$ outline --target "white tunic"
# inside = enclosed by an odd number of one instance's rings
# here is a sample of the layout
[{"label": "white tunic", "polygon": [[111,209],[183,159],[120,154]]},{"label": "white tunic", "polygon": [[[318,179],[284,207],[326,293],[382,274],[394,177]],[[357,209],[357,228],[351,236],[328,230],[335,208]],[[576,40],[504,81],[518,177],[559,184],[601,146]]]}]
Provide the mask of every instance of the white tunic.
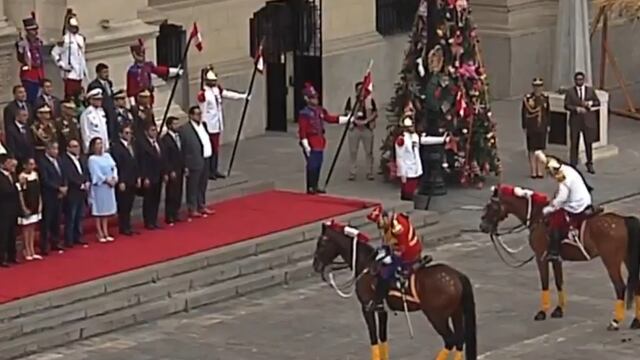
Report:
[{"label": "white tunic", "polygon": [[432,136],[420,135],[410,132],[405,132],[401,135],[402,141],[396,141],[395,146],[397,170],[397,177],[416,178],[422,176],[423,172],[422,163],[420,155],[420,145],[433,145],[445,143],[445,136]]},{"label": "white tunic", "polygon": [[580,213],[592,204],[592,197],[579,173],[571,167],[566,165],[561,165],[560,170],[565,175],[565,180],[559,183],[558,190],[555,197],[544,212],[549,213],[556,210],[561,209],[574,214]]},{"label": "white tunic", "polygon": [[96,108],[92,106],[88,106],[82,113],[80,119],[80,130],[85,152],[88,152],[91,139],[98,137],[102,138],[104,149],[105,151],[109,149],[109,141],[106,114],[102,108]]},{"label": "white tunic", "polygon": [[63,37],[63,42],[61,46],[54,46],[51,52],[54,61],[61,70],[62,79],[81,80],[88,77],[87,65],[85,55],[86,45],[84,36],[79,33],[74,34],[67,31]]},{"label": "white tunic", "polygon": [[222,104],[222,99],[240,100],[246,98],[245,94],[223,89],[218,86],[211,87],[205,86],[203,91],[204,93],[204,101],[198,103],[202,113],[203,121],[206,125],[209,133],[214,134],[222,132],[224,127],[223,111]]}]

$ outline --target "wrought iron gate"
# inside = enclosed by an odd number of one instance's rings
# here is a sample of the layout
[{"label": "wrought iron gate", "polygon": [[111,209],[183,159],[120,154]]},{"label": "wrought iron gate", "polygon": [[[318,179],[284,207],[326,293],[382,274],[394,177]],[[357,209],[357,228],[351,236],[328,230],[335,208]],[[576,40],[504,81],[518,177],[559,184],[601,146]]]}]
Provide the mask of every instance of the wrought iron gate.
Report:
[{"label": "wrought iron gate", "polygon": [[294,37],[293,41],[294,61],[294,74],[293,74],[295,93],[294,98],[294,109],[296,115],[305,105],[304,99],[302,95],[302,90],[306,82],[311,83],[316,89],[320,96],[320,102],[322,102],[323,75],[322,66],[322,0],[288,0],[294,14],[293,21],[293,25]]}]

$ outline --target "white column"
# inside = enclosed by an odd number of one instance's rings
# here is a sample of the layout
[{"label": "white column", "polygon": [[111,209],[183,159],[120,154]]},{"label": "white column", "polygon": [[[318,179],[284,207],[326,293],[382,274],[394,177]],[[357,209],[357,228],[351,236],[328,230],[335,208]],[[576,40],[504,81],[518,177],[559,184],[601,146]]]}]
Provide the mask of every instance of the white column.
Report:
[{"label": "white column", "polygon": [[554,69],[553,73],[552,86],[554,90],[564,87],[569,87],[573,85],[573,77],[576,71],[581,71],[585,73],[587,83],[592,83],[591,52],[589,34],[589,17],[587,0],[563,0],[558,2],[558,12],[556,32],[556,39]]}]

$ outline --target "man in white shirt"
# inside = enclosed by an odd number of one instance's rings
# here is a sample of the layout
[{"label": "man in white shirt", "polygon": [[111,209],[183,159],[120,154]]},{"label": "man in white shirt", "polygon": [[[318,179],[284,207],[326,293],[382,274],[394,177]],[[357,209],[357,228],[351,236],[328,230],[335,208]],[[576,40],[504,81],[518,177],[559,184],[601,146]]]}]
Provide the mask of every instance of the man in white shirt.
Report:
[{"label": "man in white shirt", "polygon": [[87,94],[89,105],[83,112],[80,118],[80,127],[82,140],[85,153],[88,153],[89,149],[89,143],[93,138],[98,137],[102,139],[106,151],[109,150],[108,124],[106,115],[102,107],[103,95],[102,90],[96,87]]},{"label": "man in white shirt", "polygon": [[51,52],[52,57],[55,63],[61,71],[64,84],[64,90],[65,98],[77,98],[80,94],[82,90],[82,83],[85,78],[88,78],[88,74],[85,54],[86,48],[86,39],[84,35],[79,32],[79,24],[76,16],[70,8],[66,14],[64,23],[65,25],[63,39],[54,46]]},{"label": "man in white shirt", "polygon": [[218,178],[225,178],[225,176],[218,171],[218,161],[221,136],[224,127],[223,108],[223,99],[240,100],[246,99],[250,96],[245,93],[240,93],[225,89],[219,84],[217,75],[211,67],[204,70],[204,84],[203,88],[198,94],[197,99],[203,119],[207,129],[213,149],[213,153],[210,162],[209,178],[214,180]]},{"label": "man in white shirt", "polygon": [[543,210],[543,215],[549,219],[550,241],[547,257],[547,260],[554,261],[560,261],[560,247],[562,239],[566,236],[571,224],[567,220],[568,217],[571,222],[580,222],[584,220],[586,211],[592,208],[591,188],[577,170],[571,166],[563,163],[557,159],[551,156],[547,157],[542,151],[537,151],[536,156],[542,163],[546,164],[546,168],[558,183],[558,189],[554,198]]},{"label": "man in white shirt", "polygon": [[179,131],[186,172],[186,193],[188,213],[190,218],[206,217],[215,213],[206,207],[206,194],[209,176],[209,164],[213,155],[213,150],[211,142],[205,126],[202,120],[202,112],[198,106],[192,106],[189,110],[189,122],[180,127]]}]

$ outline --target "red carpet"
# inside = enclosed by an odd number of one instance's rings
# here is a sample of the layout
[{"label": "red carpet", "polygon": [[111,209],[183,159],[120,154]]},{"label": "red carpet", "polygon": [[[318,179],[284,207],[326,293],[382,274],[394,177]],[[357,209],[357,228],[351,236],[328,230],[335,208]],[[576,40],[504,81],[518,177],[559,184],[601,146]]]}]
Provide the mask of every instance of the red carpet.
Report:
[{"label": "red carpet", "polygon": [[54,254],[43,260],[24,263],[5,269],[0,269],[0,278],[4,279],[0,284],[0,303],[5,303],[32,295],[84,282],[215,248],[285,230],[324,219],[345,214],[369,207],[373,205],[362,201],[326,196],[313,196],[291,192],[274,190],[251,195],[222,202],[215,205],[216,214],[206,219],[197,219],[190,223],[184,222],[173,227],[151,232],[146,231],[136,237],[117,237],[115,242],[102,244],[96,242],[93,235],[86,235],[91,245],[87,248],[75,248],[67,251],[63,254]]}]

